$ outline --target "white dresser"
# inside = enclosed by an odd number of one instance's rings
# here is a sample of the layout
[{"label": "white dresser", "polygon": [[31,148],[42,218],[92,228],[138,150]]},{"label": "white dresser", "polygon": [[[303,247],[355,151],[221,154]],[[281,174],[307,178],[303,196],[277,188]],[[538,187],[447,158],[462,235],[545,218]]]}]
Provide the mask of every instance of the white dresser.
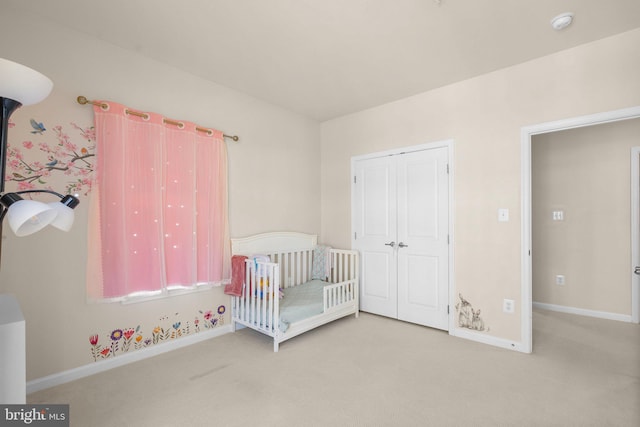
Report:
[{"label": "white dresser", "polygon": [[17,300],[13,295],[0,294],[0,404],[26,404],[26,374],[25,321]]}]

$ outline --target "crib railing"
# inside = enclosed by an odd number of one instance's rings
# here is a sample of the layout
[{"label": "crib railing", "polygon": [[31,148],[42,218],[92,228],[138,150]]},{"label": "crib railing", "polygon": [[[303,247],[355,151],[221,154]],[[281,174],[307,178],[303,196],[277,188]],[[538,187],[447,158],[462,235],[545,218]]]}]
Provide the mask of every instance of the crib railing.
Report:
[{"label": "crib railing", "polygon": [[[313,250],[302,250],[291,252],[276,252],[267,254],[270,258],[272,262],[280,264],[280,276],[282,280],[281,286],[286,287],[296,286],[311,280],[312,272],[313,254]],[[329,254],[331,261],[331,271],[328,277],[330,283],[336,283],[348,280],[357,280],[359,274],[357,266],[358,256],[357,251],[331,249]]]},{"label": "crib railing", "polygon": [[280,267],[279,272],[282,280],[281,287],[286,288],[304,283],[311,280],[313,257],[313,250],[299,250],[299,251],[267,253],[273,263],[278,263]]},{"label": "crib railing", "polygon": [[261,331],[272,336],[278,328],[279,296],[279,289],[280,277],[278,264],[261,262],[254,263],[253,260],[247,259],[246,263],[243,293],[240,297],[233,297],[232,304],[234,320],[244,325]]},{"label": "crib railing", "polygon": [[349,280],[358,280],[359,276],[358,265],[358,255],[357,251],[332,249],[330,252],[331,262],[331,272],[329,279],[331,283],[337,283]]},{"label": "crib railing", "polygon": [[[261,331],[271,336],[278,334],[279,312],[279,288],[296,286],[311,280],[313,255],[313,250],[303,250],[299,251],[267,253],[272,262],[255,262],[251,259],[246,260],[244,288],[242,296],[232,298],[233,320],[239,323]],[[358,255],[356,251],[332,249],[329,254],[331,261],[331,270],[328,278],[330,285],[325,286],[323,292],[323,302],[324,312],[327,313],[347,303],[354,304],[357,310],[359,297],[358,284],[359,275],[358,268]]]},{"label": "crib railing", "polygon": [[356,291],[356,284],[353,280],[336,284],[325,286],[323,290],[323,310],[326,312],[345,303],[352,301],[357,298]]},{"label": "crib railing", "polygon": [[331,261],[331,271],[329,277],[329,281],[334,285],[325,286],[323,293],[323,302],[324,312],[328,312],[334,308],[346,303],[354,301],[357,308],[359,295],[358,286],[359,271],[358,270],[358,254],[356,251],[331,249],[330,253]]}]

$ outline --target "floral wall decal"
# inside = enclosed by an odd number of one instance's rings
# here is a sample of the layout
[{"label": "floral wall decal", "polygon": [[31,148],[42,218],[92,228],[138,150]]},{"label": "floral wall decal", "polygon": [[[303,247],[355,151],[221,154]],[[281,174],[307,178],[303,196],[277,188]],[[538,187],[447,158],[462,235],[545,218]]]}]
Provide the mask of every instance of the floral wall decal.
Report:
[{"label": "floral wall decal", "polygon": [[[156,325],[151,331],[150,335],[144,333],[141,326],[114,329],[104,335],[102,341],[99,334],[94,334],[89,337],[91,355],[94,361],[108,358],[161,343],[204,330],[214,328],[224,324],[224,314],[227,308],[222,304],[215,310],[199,310],[193,322],[193,329],[190,322],[178,319],[169,320],[169,316],[160,317],[160,322],[164,322],[168,325]],[[179,313],[174,314],[177,318]]]},{"label": "floral wall decal", "polygon": [[[217,314],[215,314],[210,310],[205,312],[199,311],[200,314],[202,314],[204,319],[203,326],[205,329],[209,329],[218,326],[220,319],[221,321],[226,310],[225,305],[220,305],[217,310]],[[194,321],[196,332],[200,331],[200,322],[197,315]]]},{"label": "floral wall decal", "polygon": [[[74,133],[73,137],[60,125],[53,126],[51,133],[46,129],[44,124],[31,118],[30,123],[32,129],[33,139],[25,140],[18,144],[8,144],[7,153],[7,175],[4,180],[16,182],[18,190],[25,190],[39,188],[47,188],[48,181],[55,173],[68,177],[66,188],[67,194],[81,194],[88,195],[91,189],[92,174],[94,169],[93,160],[95,156],[95,131],[93,126],[87,127],[82,127],[74,123],[70,123]],[[51,142],[50,134],[55,139]]]}]

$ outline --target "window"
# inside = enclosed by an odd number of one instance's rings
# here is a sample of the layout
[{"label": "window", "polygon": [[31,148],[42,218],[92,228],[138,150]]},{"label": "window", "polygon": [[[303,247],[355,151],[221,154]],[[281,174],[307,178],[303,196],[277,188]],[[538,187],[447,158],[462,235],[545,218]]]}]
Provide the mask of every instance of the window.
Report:
[{"label": "window", "polygon": [[187,289],[228,283],[230,276],[230,252],[228,235],[226,146],[221,131],[202,132],[192,123],[185,122],[176,125],[153,113],[136,113],[117,103],[102,103],[94,107],[97,145],[96,176],[91,197],[89,225],[89,248],[87,285],[90,299],[120,300],[143,296],[163,295],[177,289]]}]

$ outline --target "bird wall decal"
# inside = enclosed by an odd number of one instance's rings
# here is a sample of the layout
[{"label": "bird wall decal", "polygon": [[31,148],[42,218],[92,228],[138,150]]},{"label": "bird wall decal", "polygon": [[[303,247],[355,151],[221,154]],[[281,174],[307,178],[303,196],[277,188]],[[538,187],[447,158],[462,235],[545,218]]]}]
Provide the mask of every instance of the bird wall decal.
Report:
[{"label": "bird wall decal", "polygon": [[38,134],[42,135],[45,130],[46,132],[46,128],[45,128],[43,123],[42,122],[38,123],[37,121],[32,118],[31,120],[30,118],[30,124],[34,130],[30,132],[33,134]]}]

